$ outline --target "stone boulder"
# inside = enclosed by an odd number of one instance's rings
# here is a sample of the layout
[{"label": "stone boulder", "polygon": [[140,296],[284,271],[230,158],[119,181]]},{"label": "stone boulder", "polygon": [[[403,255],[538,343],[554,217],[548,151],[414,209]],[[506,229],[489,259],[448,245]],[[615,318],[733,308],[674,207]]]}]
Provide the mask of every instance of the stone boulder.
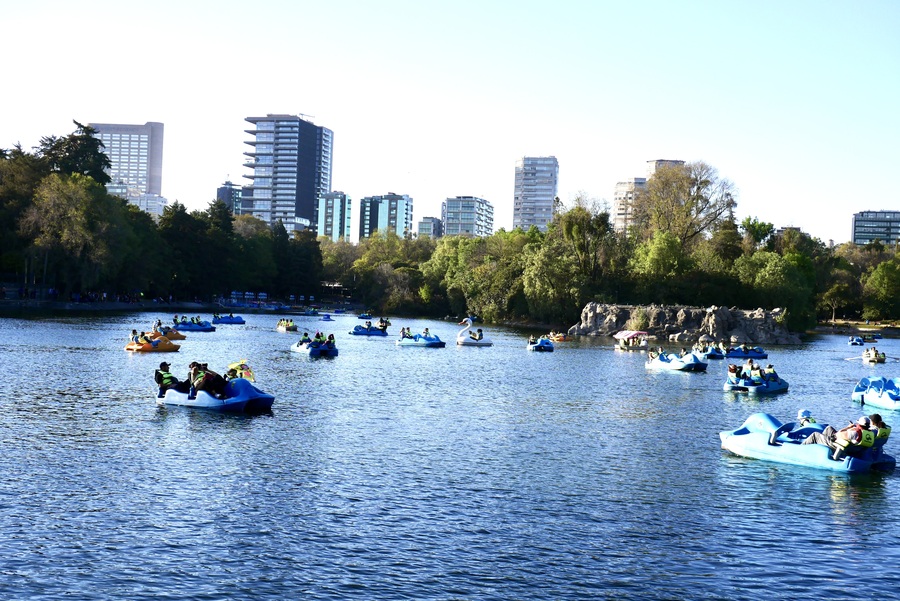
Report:
[{"label": "stone boulder", "polygon": [[[713,306],[706,308],[679,306],[657,306],[612,305],[597,303],[588,303],[582,310],[581,321],[567,330],[570,335],[610,336],[623,329],[643,329],[656,338],[682,343],[693,343],[703,336],[718,341],[735,344],[799,344],[802,340],[779,323],[783,309],[768,311],[761,309],[750,310]],[[645,326],[639,328],[634,325],[641,321]]]}]

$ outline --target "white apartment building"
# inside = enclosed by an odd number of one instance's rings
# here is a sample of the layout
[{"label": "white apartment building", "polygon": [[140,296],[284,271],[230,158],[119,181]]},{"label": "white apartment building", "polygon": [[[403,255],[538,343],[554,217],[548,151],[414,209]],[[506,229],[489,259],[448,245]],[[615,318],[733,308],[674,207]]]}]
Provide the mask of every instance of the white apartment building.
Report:
[{"label": "white apartment building", "polygon": [[519,227],[526,231],[533,225],[544,231],[553,217],[558,189],[559,166],[557,159],[553,156],[547,157],[523,157],[517,161],[515,170],[513,214],[513,227]]}]

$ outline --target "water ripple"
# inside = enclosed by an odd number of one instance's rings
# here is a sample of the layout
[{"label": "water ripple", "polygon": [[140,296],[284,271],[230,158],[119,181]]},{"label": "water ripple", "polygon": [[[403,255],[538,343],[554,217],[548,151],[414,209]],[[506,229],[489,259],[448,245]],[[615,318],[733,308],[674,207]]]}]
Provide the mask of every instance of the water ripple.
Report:
[{"label": "water ripple", "polygon": [[[787,418],[803,405],[825,420],[844,420],[860,411],[848,402],[848,387],[871,368],[845,361],[844,341],[829,337],[772,353],[781,374],[793,382],[790,394],[759,401],[721,393],[724,365],[711,365],[708,374],[658,374],[645,371],[641,354],[611,352],[607,341],[587,339],[560,345],[553,355],[526,353],[522,333],[497,328],[494,348],[402,349],[388,341],[341,335],[357,322],[349,316],[334,323],[342,355],[332,360],[311,360],[287,349],[297,337],[273,332],[275,317],[248,316],[248,324],[188,335],[181,351],[165,356],[179,376],[193,359],[218,367],[246,357],[277,404],[267,416],[229,416],[156,405],[151,375],[161,357],[126,354],[121,347],[130,328],[146,329],[155,313],[113,317],[0,320],[0,351],[8,361],[0,412],[0,534],[0,588],[7,599],[505,599],[730,599],[847,597],[847,591],[892,586],[899,552],[878,542],[891,539],[898,494],[894,475],[850,477],[738,458],[721,451],[717,435],[759,409]],[[443,322],[408,320],[414,330],[426,328],[451,341],[457,328]],[[824,384],[814,389],[801,380],[814,361],[826,363]]]}]

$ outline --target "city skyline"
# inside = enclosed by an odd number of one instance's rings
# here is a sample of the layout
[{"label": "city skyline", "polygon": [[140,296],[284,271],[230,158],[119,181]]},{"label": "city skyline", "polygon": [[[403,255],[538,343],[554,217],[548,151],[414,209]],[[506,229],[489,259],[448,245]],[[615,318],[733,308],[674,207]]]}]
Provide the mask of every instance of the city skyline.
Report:
[{"label": "city skyline", "polygon": [[[205,209],[224,180],[245,186],[246,115],[297,114],[335,132],[332,187],[355,199],[396,191],[417,199],[414,220],[438,214],[445,198],[470,195],[490,201],[495,208],[495,229],[512,227],[515,161],[524,156],[556,156],[559,162],[559,195],[566,207],[581,192],[612,207],[616,184],[642,175],[647,160],[671,157],[710,164],[737,187],[737,218],[754,217],[781,227],[795,226],[825,241],[849,241],[852,215],[865,210],[900,210],[900,196],[890,184],[900,129],[892,104],[900,93],[900,39],[895,33],[900,3],[877,0],[856,6],[836,1],[755,4],[647,1],[632,3],[560,2],[550,10],[535,2],[517,3],[514,12],[503,2],[419,6],[407,2],[271,3],[264,52],[244,43],[222,44],[222,40],[239,39],[252,12],[246,5],[224,1],[212,13],[200,5],[159,1],[151,10],[104,1],[71,4],[39,0],[7,6],[0,31],[10,48],[29,48],[29,61],[10,61],[8,76],[18,93],[6,96],[0,148],[36,147],[43,136],[66,136],[79,123],[165,123],[162,196],[193,209]],[[51,77],[37,65],[53,65],[64,52],[69,64],[96,65],[97,78],[85,78],[81,69],[56,69]],[[342,35],[335,45],[331,27],[311,27],[298,39],[292,25],[300,19],[308,23],[335,23]],[[128,26],[130,42],[109,46],[107,37],[90,32],[117,31]],[[254,93],[221,93],[235,84]]]}]

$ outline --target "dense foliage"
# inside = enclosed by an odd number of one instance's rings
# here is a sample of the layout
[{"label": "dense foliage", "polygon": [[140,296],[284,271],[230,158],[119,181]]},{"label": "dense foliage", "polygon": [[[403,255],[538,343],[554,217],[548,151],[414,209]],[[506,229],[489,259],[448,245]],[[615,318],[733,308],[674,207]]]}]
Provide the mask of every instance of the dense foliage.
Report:
[{"label": "dense foliage", "polygon": [[103,184],[109,181],[104,171],[110,164],[93,129],[77,123],[77,131],[63,138],[45,138],[31,154],[18,147],[0,154],[0,281],[41,297],[66,299],[106,293],[108,298],[143,298],[208,299],[238,291],[264,292],[285,298],[318,294],[323,267],[318,241],[309,233],[288,234],[280,223],[273,229],[254,217],[233,217],[222,202],[212,201],[206,210],[189,212],[178,201],[167,207],[158,222],[126,201],[108,194]]},{"label": "dense foliage", "polygon": [[608,211],[582,196],[566,208],[561,206],[546,231],[501,230],[489,237],[404,238],[380,232],[356,245],[295,231],[291,236],[280,223],[272,227],[250,216],[232,216],[224,204],[213,200],[204,211],[189,212],[177,201],[157,220],[105,191],[107,160],[93,130],[76,122],[77,129],[66,138],[45,137],[31,153],[18,147],[0,152],[0,281],[47,298],[97,294],[207,300],[236,291],[265,292],[275,300],[343,293],[379,313],[439,316],[475,313],[487,320],[530,320],[556,324],[574,323],[587,302],[786,307],[790,328],[807,328],[817,319],[845,316],[892,320],[900,317],[900,257],[896,249],[877,242],[863,247],[848,243],[832,249],[796,229],[777,232],[773,225],[749,217],[736,224],[733,185],[704,162],[660,169],[634,201],[634,224],[626,234],[614,232]]}]

